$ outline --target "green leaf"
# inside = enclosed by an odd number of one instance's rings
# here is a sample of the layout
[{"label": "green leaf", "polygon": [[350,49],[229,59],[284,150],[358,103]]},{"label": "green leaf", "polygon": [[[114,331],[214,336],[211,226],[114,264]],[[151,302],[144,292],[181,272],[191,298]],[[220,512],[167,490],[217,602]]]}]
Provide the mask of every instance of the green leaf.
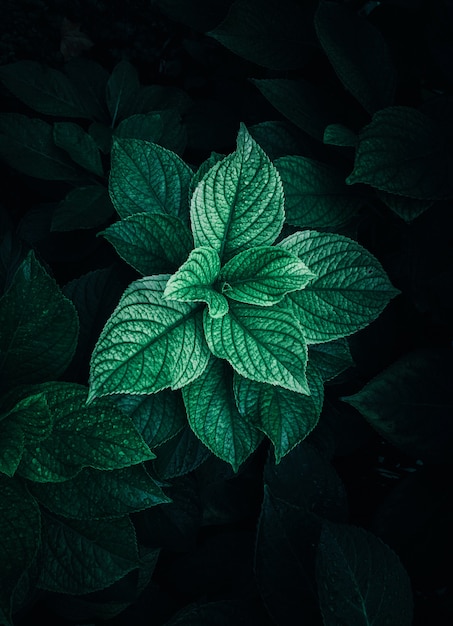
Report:
[{"label": "green leaf", "polygon": [[215,356],[227,360],[239,374],[249,379],[279,386],[303,394],[310,394],[306,376],[307,349],[301,327],[289,311],[280,309],[252,306],[231,302],[229,312],[221,318],[213,318],[205,312],[204,319],[204,331],[209,348]]},{"label": "green leaf", "polygon": [[285,298],[287,303],[300,323],[308,343],[322,343],[349,335],[368,325],[378,317],[390,300],[400,293],[391,284],[382,266],[374,256],[353,240],[341,235],[306,230],[293,234],[278,244],[297,255],[317,276],[304,290],[290,294]]},{"label": "green leaf", "polygon": [[0,300],[0,369],[2,373],[2,383],[6,388],[24,383],[31,383],[56,378],[64,372],[70,363],[76,347],[79,327],[77,313],[72,303],[64,296],[53,278],[49,276],[31,251],[20,265],[7,292]]},{"label": "green leaf", "polygon": [[4,474],[10,477],[14,476],[23,454],[25,442],[25,436],[21,427],[12,420],[1,416],[0,421],[0,474]]},{"label": "green leaf", "polygon": [[11,611],[11,597],[23,572],[32,564],[40,544],[40,511],[35,500],[30,495],[23,482],[19,480],[9,478],[0,474],[0,581],[0,623],[9,626],[13,626]]},{"label": "green leaf", "polygon": [[51,231],[60,232],[95,228],[103,224],[111,217],[114,212],[113,206],[111,202],[106,188],[100,185],[88,185],[90,186],[77,187],[68,192],[64,199],[59,203],[52,216]]},{"label": "green leaf", "polygon": [[226,155],[215,152],[211,152],[210,156],[206,160],[201,163],[196,172],[193,176],[190,184],[189,195],[190,199],[192,197],[193,193],[201,180],[202,180],[212,167],[225,158]]},{"label": "green leaf", "polygon": [[430,198],[424,199],[418,199],[410,198],[382,191],[376,191],[376,196],[397,215],[407,223],[409,223],[419,216],[432,206],[435,202],[435,200]]},{"label": "green leaf", "polygon": [[128,394],[150,394],[169,387],[176,389],[182,387],[201,375],[209,360],[209,351],[203,336],[202,323],[202,311],[199,304],[174,302],[165,300],[162,295],[169,276],[159,275],[144,278],[133,282],[126,290],[119,303],[103,330],[93,352],[91,360],[89,401],[98,396],[123,393]]},{"label": "green leaf", "polygon": [[32,119],[17,113],[0,113],[0,157],[10,166],[27,175],[37,178],[47,180],[77,181],[80,177],[71,160],[66,153],[54,144],[52,126],[40,119]]},{"label": "green leaf", "polygon": [[259,89],[262,94],[278,111],[299,128],[315,138],[322,141],[325,128],[330,124],[337,121],[338,115],[332,102],[332,98],[320,88],[313,85],[303,79],[252,79],[251,82]]},{"label": "green leaf", "polygon": [[319,40],[337,75],[345,87],[361,104],[370,114],[393,103],[397,80],[396,71],[386,41],[380,32],[370,21],[359,15],[349,7],[332,2],[320,2],[315,15],[314,23]]},{"label": "green leaf", "polygon": [[112,146],[113,138],[113,130],[106,124],[97,122],[93,122],[88,128],[88,132],[95,142],[103,154],[109,154],[111,150]]},{"label": "green leaf", "polygon": [[165,299],[183,302],[207,302],[209,310],[209,315],[213,317],[221,317],[228,312],[228,302],[225,297],[212,287],[220,272],[220,260],[216,251],[208,247],[199,247],[191,252],[187,260],[168,281],[163,294]]},{"label": "green leaf", "polygon": [[237,410],[233,393],[231,369],[224,363],[216,358],[211,358],[203,374],[192,383],[185,387],[182,392],[190,427],[195,434],[216,456],[229,463],[236,473],[241,464],[248,458],[261,442],[262,436],[258,430],[243,418]]},{"label": "green leaf", "polygon": [[108,72],[99,64],[92,59],[80,57],[77,57],[70,60],[65,66],[64,71],[77,90],[79,98],[83,103],[84,108],[90,116],[91,119],[95,119],[101,121],[105,121],[108,116],[105,99],[105,94],[106,86],[109,76]]},{"label": "green leaf", "polygon": [[56,122],[53,127],[53,137],[56,145],[64,150],[69,154],[73,161],[85,169],[94,174],[101,177],[103,176],[103,169],[99,149],[93,138],[78,125],[70,122]]},{"label": "green leaf", "polygon": [[397,555],[379,539],[364,529],[348,525],[343,525],[325,522],[323,527],[317,553],[316,574],[320,605],[325,626],[336,626],[340,623],[350,626],[382,626],[396,623],[400,626],[411,626],[413,614],[413,601],[410,580]]},{"label": "green leaf", "polygon": [[183,222],[188,222],[188,193],[193,171],[176,154],[156,144],[136,139],[115,139],[112,150],[109,190],[112,201],[119,215],[123,218],[138,213],[157,213],[173,215],[180,218]]},{"label": "green leaf", "polygon": [[271,306],[279,302],[287,293],[303,289],[315,276],[297,256],[277,247],[262,246],[248,249],[236,255],[222,268],[219,278],[222,288],[222,293],[235,301],[263,306]]},{"label": "green leaf", "polygon": [[351,190],[345,183],[345,177],[338,169],[315,160],[299,156],[287,156],[278,159],[275,163],[282,180],[285,196],[285,202],[286,220],[289,224],[305,228],[329,228],[343,224],[356,214],[365,201],[364,195]]},{"label": "green leaf", "polygon": [[48,510],[60,516],[78,520],[107,519],[118,518],[133,512],[141,511],[153,506],[171,501],[164,494],[159,486],[149,475],[141,463],[133,466],[111,471],[101,471],[90,468],[83,469],[73,478],[63,483],[35,483],[30,485],[31,492]]},{"label": "green leaf", "polygon": [[324,381],[328,381],[334,378],[355,364],[354,363],[347,340],[348,339],[342,338],[330,342],[318,344],[313,344],[309,346],[309,362],[316,366]]},{"label": "green leaf", "polygon": [[308,138],[302,137],[302,133],[297,133],[296,129],[286,121],[268,121],[255,124],[248,129],[253,138],[262,148],[272,161],[280,157],[290,154],[298,154],[303,153],[310,156],[311,150],[310,143]]},{"label": "green leaf", "polygon": [[429,117],[416,109],[406,106],[393,106],[375,113],[371,122],[360,132],[353,170],[346,180],[347,184],[366,183],[379,190],[420,200],[444,199],[453,196],[453,182],[447,173],[452,166],[452,153],[446,136],[441,127]]},{"label": "green leaf", "polygon": [[453,439],[451,383],[453,372],[453,361],[451,351],[432,350],[417,350],[402,357],[370,381],[358,392],[342,399],[359,411],[380,435],[407,454],[430,463],[450,463]]},{"label": "green leaf", "polygon": [[114,398],[116,402],[120,407],[131,419],[149,447],[154,448],[161,445],[178,434],[183,429],[187,422],[185,409],[182,399],[181,393],[166,389],[155,394],[144,396],[125,395]]},{"label": "green leaf", "polygon": [[[109,400],[101,399],[89,406],[86,405],[87,389],[75,383],[51,382],[29,388],[31,392],[43,394],[53,419],[53,428],[51,434],[37,444],[33,439],[25,442],[25,448],[17,473],[28,479],[37,482],[62,482],[74,477],[83,467],[90,467],[101,470],[113,470],[140,463],[154,457],[130,419]],[[34,420],[41,419],[36,408]]]},{"label": "green leaf", "polygon": [[307,21],[307,12],[290,0],[283,0],[278,3],[272,0],[237,0],[231,5],[228,15],[215,29],[207,33],[233,52],[247,60],[268,68],[276,70],[285,70],[298,69],[306,63],[307,53],[302,41],[308,37],[305,31]]},{"label": "green leaf", "polygon": [[139,114],[133,115],[127,118],[120,123],[114,134],[118,137],[123,138],[132,138],[150,141],[160,145],[179,154],[183,154],[187,141],[187,135],[185,126],[183,125],[180,112],[176,109],[169,109],[145,114]]},{"label": "green leaf", "polygon": [[166,480],[185,475],[195,470],[211,456],[211,452],[195,435],[189,426],[185,425],[185,427],[174,437],[155,450],[157,458],[153,462],[153,468],[159,478]]},{"label": "green leaf", "polygon": [[139,565],[139,558],[134,527],[128,516],[112,520],[72,520],[46,516],[46,522],[43,529],[42,566],[38,586],[42,589],[55,592],[79,595],[104,589],[120,579]]},{"label": "green leaf", "polygon": [[119,120],[124,118],[133,113],[134,103],[138,95],[140,87],[137,70],[127,61],[121,60],[114,68],[107,82],[106,89],[106,102],[112,120],[111,127],[113,128]]},{"label": "green leaf", "polygon": [[218,251],[220,259],[224,261],[252,245],[269,245],[273,243],[280,232],[284,222],[284,200],[282,184],[276,169],[242,123],[237,140],[237,150],[212,167],[197,186],[191,200],[191,219],[195,245],[212,247]]},{"label": "green leaf", "polygon": [[169,215],[154,213],[138,213],[113,223],[100,233],[112,244],[121,258],[144,276],[158,273],[173,272],[183,264],[193,247],[193,241],[192,234],[179,218]]},{"label": "green leaf", "polygon": [[326,144],[342,147],[355,147],[358,142],[358,137],[356,133],[349,128],[342,124],[331,124],[324,129],[323,142]]},{"label": "green leaf", "polygon": [[66,117],[87,118],[91,117],[91,112],[86,107],[76,88],[68,78],[61,72],[37,62],[29,60],[23,60],[11,64],[3,65],[0,69],[0,80],[14,95],[31,108],[43,114]]},{"label": "green leaf", "polygon": [[310,392],[308,396],[271,385],[256,382],[236,375],[234,381],[234,390],[238,409],[241,415],[255,427],[265,433],[273,444],[275,456],[277,463],[312,431],[318,422],[322,410],[324,394],[323,381],[318,371],[309,363],[306,371]]}]

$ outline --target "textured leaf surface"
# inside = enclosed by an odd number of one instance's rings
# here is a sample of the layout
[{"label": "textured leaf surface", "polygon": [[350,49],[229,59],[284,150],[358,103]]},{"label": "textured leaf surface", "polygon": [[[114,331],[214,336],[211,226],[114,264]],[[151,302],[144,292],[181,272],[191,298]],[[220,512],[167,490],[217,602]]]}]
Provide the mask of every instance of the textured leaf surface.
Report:
[{"label": "textured leaf surface", "polygon": [[[118,469],[139,463],[154,457],[130,419],[109,400],[101,399],[88,406],[86,405],[87,389],[81,385],[63,382],[53,382],[28,388],[32,391],[43,394],[53,419],[53,428],[51,434],[38,443],[32,439],[25,442],[25,448],[17,473],[36,482],[58,482],[65,481],[73,477],[84,467],[91,467],[102,470]],[[39,415],[35,415],[35,421],[39,420]]]},{"label": "textured leaf surface", "polygon": [[228,312],[228,303],[225,297],[213,288],[213,284],[220,272],[220,259],[215,249],[207,247],[198,247],[190,253],[189,258],[169,280],[164,291],[164,298],[184,302],[207,302],[210,316],[221,317]]},{"label": "textured leaf surface", "polygon": [[98,176],[103,176],[103,169],[99,149],[91,135],[87,133],[77,124],[66,122],[59,122],[54,124],[53,129],[53,137],[56,145],[66,151],[70,156],[74,162],[90,172]]},{"label": "textured leaf surface", "polygon": [[73,181],[79,179],[79,175],[68,155],[54,144],[52,126],[41,119],[32,119],[17,113],[0,113],[0,157],[12,167],[23,173],[36,178],[47,180],[54,180]]},{"label": "textured leaf surface", "polygon": [[244,125],[241,125],[237,141],[237,150],[212,167],[196,188],[191,200],[191,221],[196,246],[210,246],[217,250],[222,261],[227,260],[237,253],[251,246],[272,244],[280,232],[284,219],[284,201],[282,185],[277,171],[267,156],[251,137]]},{"label": "textured leaf surface", "polygon": [[46,516],[46,522],[43,529],[42,568],[38,585],[45,590],[78,595],[104,589],[118,580],[137,567],[139,562],[134,526],[128,517],[111,520],[80,520],[58,519],[54,517]]},{"label": "textured leaf surface", "polygon": [[307,379],[311,395],[307,396],[275,386],[256,382],[236,375],[234,381],[234,388],[237,406],[242,416],[257,428],[266,434],[273,444],[277,462],[306,437],[317,424],[323,405],[324,391],[322,378],[315,368],[309,363],[307,369]]},{"label": "textured leaf surface", "polygon": [[307,349],[300,325],[288,311],[279,309],[251,306],[231,302],[229,312],[224,317],[216,319],[204,314],[204,331],[210,349],[215,356],[227,360],[240,375],[256,381],[277,385],[302,394],[310,394],[306,378]]},{"label": "textured leaf surface", "polygon": [[90,400],[97,396],[122,393],[129,394],[150,394],[169,387],[175,389],[186,385],[202,373],[209,359],[209,351],[203,337],[201,305],[164,300],[162,296],[169,275],[158,275],[144,278],[134,282],[127,288],[118,305],[106,324],[92,353],[90,376]]},{"label": "textured leaf surface", "polygon": [[380,434],[407,454],[431,463],[451,462],[451,452],[453,441],[453,426],[451,416],[453,412],[453,401],[451,395],[451,382],[453,374],[453,358],[451,351],[417,350],[406,355],[368,382],[359,392],[343,399],[357,409]]},{"label": "textured leaf surface", "polygon": [[353,170],[347,180],[347,184],[366,183],[377,189],[419,200],[441,199],[453,196],[453,183],[447,173],[452,166],[453,155],[445,134],[440,126],[429,117],[416,109],[405,106],[394,106],[376,112],[370,124],[360,132]]},{"label": "textured leaf surface", "polygon": [[232,384],[232,372],[228,365],[212,357],[202,376],[183,389],[183,397],[190,427],[200,440],[217,456],[228,463],[237,471],[242,464],[258,446],[262,438],[261,433],[253,426],[242,418],[236,407]]},{"label": "textured leaf surface", "polygon": [[325,382],[332,379],[350,367],[354,365],[354,363],[347,340],[343,338],[325,343],[315,344],[309,345],[309,361],[314,364]]},{"label": "textured leaf surface", "polygon": [[278,159],[275,163],[281,177],[285,194],[285,203],[286,221],[290,224],[301,227],[328,228],[342,224],[352,217],[364,203],[365,199],[358,192],[351,193],[351,189],[345,182],[345,176],[335,168],[314,160],[300,156],[287,156]]},{"label": "textured leaf surface", "polygon": [[308,343],[321,343],[349,335],[366,326],[378,317],[389,301],[399,293],[391,284],[382,266],[374,256],[353,240],[341,235],[306,230],[293,234],[278,244],[297,255],[318,276],[305,289],[288,295],[287,300],[300,323]]},{"label": "textured leaf surface", "polygon": [[400,561],[394,552],[370,532],[355,526],[324,523],[317,553],[316,575],[320,605],[325,626],[336,626],[340,623],[356,626],[398,624],[402,626],[412,625],[413,603],[410,580]]},{"label": "textured leaf surface", "polygon": [[91,116],[91,112],[86,108],[76,88],[68,78],[61,72],[38,62],[29,60],[24,60],[4,65],[0,69],[0,81],[19,99],[33,109],[46,115],[83,118]]},{"label": "textured leaf surface", "polygon": [[298,257],[278,247],[262,246],[246,250],[234,256],[222,269],[219,277],[222,287],[222,292],[230,298],[240,302],[265,306],[271,306],[281,300],[286,293],[303,289],[315,276]]},{"label": "textured leaf surface", "polygon": [[81,229],[95,228],[105,223],[114,214],[114,209],[108,194],[107,189],[99,184],[73,188],[58,205],[52,216],[51,230],[59,232],[70,231]]},{"label": "textured leaf surface", "polygon": [[176,154],[156,144],[136,139],[115,139],[111,155],[111,168],[109,182],[109,190],[112,201],[119,215],[123,218],[138,213],[160,213],[172,215],[181,218],[185,223],[188,218],[188,193],[192,171]]},{"label": "textured leaf surface", "polygon": [[215,152],[211,152],[210,156],[202,162],[193,176],[190,184],[190,188],[189,195],[191,199],[194,191],[198,184],[204,177],[209,171],[212,167],[225,158],[225,155],[220,153]]},{"label": "textured leaf surface", "polygon": [[314,23],[319,40],[337,75],[345,87],[362,105],[370,114],[392,104],[396,85],[396,73],[386,41],[378,29],[364,17],[359,15],[348,7],[332,2],[321,2],[316,12]]},{"label": "textured leaf surface", "polygon": [[68,366],[76,348],[79,325],[76,311],[72,303],[64,296],[53,278],[49,276],[35,257],[34,253],[30,252],[19,267],[7,292],[0,301],[0,349],[2,380],[2,385],[9,386],[42,381],[58,377]]},{"label": "textured leaf surface", "polygon": [[112,121],[111,125],[112,129],[118,121],[131,114],[135,100],[138,95],[140,87],[137,70],[128,62],[122,59],[114,68],[107,82],[106,89],[106,102]]},{"label": "textured leaf surface", "polygon": [[0,581],[0,623],[12,626],[11,605],[11,596],[22,574],[31,564],[39,547],[40,539],[40,512],[36,502],[30,495],[23,482],[0,475]]},{"label": "textured leaf surface", "polygon": [[188,228],[176,217],[169,215],[154,213],[137,213],[110,225],[101,233],[114,247],[120,257],[144,276],[158,273],[173,272],[183,264],[193,247],[193,238]]},{"label": "textured leaf surface", "polygon": [[157,484],[149,475],[141,464],[110,471],[101,471],[90,468],[82,469],[77,476],[63,483],[35,483],[30,487],[33,495],[50,511],[60,516],[73,519],[86,520],[105,518],[118,518],[133,512],[140,511],[169,501]]}]

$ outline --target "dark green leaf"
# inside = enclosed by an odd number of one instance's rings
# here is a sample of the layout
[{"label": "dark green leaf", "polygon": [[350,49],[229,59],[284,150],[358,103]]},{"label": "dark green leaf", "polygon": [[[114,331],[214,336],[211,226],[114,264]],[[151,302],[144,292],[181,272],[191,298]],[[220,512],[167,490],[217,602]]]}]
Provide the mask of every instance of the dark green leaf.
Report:
[{"label": "dark green leaf", "polygon": [[19,465],[24,450],[25,440],[25,436],[21,427],[12,420],[1,416],[0,420],[0,474],[4,474],[11,478],[14,475]]},{"label": "dark green leaf", "polygon": [[358,142],[358,137],[356,133],[342,124],[331,124],[325,128],[323,139],[323,143],[343,147],[355,147]]},{"label": "dark green leaf", "polygon": [[194,470],[198,467],[211,456],[211,452],[195,435],[189,427],[185,426],[178,434],[155,450],[156,458],[153,462],[153,467],[157,474],[161,479],[166,480],[185,475]]},{"label": "dark green leaf", "polygon": [[88,128],[88,132],[94,140],[96,144],[99,148],[104,154],[108,154],[112,147],[113,135],[113,131],[111,127],[105,124],[97,122],[93,122]]},{"label": "dark green leaf", "polygon": [[420,199],[410,198],[399,195],[393,194],[383,191],[376,191],[378,198],[386,204],[394,213],[400,217],[407,223],[409,223],[422,214],[434,204],[435,200],[429,198],[425,199]]},{"label": "dark green leaf", "polygon": [[114,213],[114,209],[106,188],[100,185],[89,185],[91,186],[78,187],[68,192],[65,198],[59,203],[52,216],[51,230],[59,232],[95,228],[105,223]]},{"label": "dark green leaf", "polygon": [[336,626],[341,623],[350,626],[358,626],[398,624],[400,626],[412,626],[413,602],[410,580],[396,554],[387,546],[371,533],[359,527],[329,523],[325,522],[323,527],[317,553],[316,574],[320,605],[325,626]]},{"label": "dark green leaf", "polygon": [[214,165],[226,157],[224,156],[226,155],[215,152],[211,152],[210,156],[204,161],[201,164],[193,176],[190,184],[189,197],[191,198],[195,189],[199,183]]},{"label": "dark green leaf", "polygon": [[176,217],[170,215],[154,213],[137,213],[116,222],[100,233],[112,244],[121,258],[143,275],[147,276],[156,273],[173,272],[184,263],[193,247],[193,238],[188,228]]},{"label": "dark green leaf", "polygon": [[309,142],[306,137],[303,138],[298,136],[293,127],[284,121],[265,121],[249,127],[249,131],[254,140],[259,144],[272,161],[283,156],[290,154],[304,154],[309,157],[312,151]]},{"label": "dark green leaf", "polygon": [[99,150],[93,138],[78,125],[70,122],[56,122],[53,128],[53,137],[56,145],[66,151],[70,156],[74,162],[90,172],[102,177],[103,175],[103,168],[100,155]]},{"label": "dark green leaf", "polygon": [[122,138],[140,139],[156,143],[179,154],[182,154],[186,145],[187,139],[185,126],[182,124],[181,115],[177,109],[168,109],[145,114],[138,114],[130,116],[121,122],[115,132],[115,136]]},{"label": "dark green leaf", "polygon": [[106,102],[112,120],[111,125],[112,129],[116,125],[119,120],[129,116],[133,111],[135,99],[137,98],[140,87],[137,70],[127,61],[121,60],[114,68],[107,82],[106,89]]},{"label": "dark green leaf", "polygon": [[52,126],[40,119],[32,119],[17,113],[0,113],[0,157],[12,167],[27,175],[46,180],[56,180],[71,181],[78,180],[80,176],[68,155],[54,144]]},{"label": "dark green leaf", "polygon": [[345,338],[325,343],[315,344],[309,346],[309,362],[316,366],[324,381],[328,381],[334,378],[354,364],[347,340]]},{"label": "dark green leaf", "polygon": [[85,110],[89,113],[91,118],[96,120],[103,121],[107,119],[108,115],[105,98],[105,90],[109,75],[106,70],[92,59],[81,57],[77,57],[70,60],[65,66],[64,71],[77,90],[79,98],[83,103]]},{"label": "dark green leaf", "polygon": [[70,362],[76,348],[79,325],[76,311],[73,305],[61,292],[54,279],[50,277],[36,259],[34,253],[30,252],[20,266],[15,275],[8,291],[0,300],[0,365],[3,379],[2,383],[7,387],[14,385],[43,381],[56,378],[65,371]]}]

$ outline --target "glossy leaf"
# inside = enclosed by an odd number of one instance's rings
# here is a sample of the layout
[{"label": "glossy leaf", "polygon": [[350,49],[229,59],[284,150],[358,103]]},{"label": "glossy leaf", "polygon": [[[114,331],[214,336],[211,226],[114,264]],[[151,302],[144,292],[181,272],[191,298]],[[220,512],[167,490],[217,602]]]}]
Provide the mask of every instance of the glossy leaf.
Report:
[{"label": "glossy leaf", "polygon": [[202,311],[199,304],[177,302],[165,300],[162,295],[169,275],[156,275],[135,281],[127,288],[115,310],[102,331],[91,358],[89,399],[110,394],[150,394],[169,387],[176,389],[187,384],[203,373],[209,358],[209,350],[203,337],[202,324]]},{"label": "glossy leaf", "polygon": [[93,138],[78,125],[70,122],[59,122],[54,124],[53,129],[53,136],[55,144],[69,154],[73,161],[88,171],[98,176],[103,177],[103,169],[99,149]]},{"label": "glossy leaf", "polygon": [[91,111],[87,109],[76,88],[65,74],[38,62],[30,60],[22,60],[11,64],[3,65],[0,69],[0,81],[18,98],[34,110],[47,115],[82,118],[91,117]]},{"label": "glossy leaf", "polygon": [[223,294],[236,301],[263,306],[271,306],[279,302],[287,293],[303,289],[315,276],[298,257],[278,247],[263,246],[259,247],[253,247],[234,256],[221,270],[219,278]]},{"label": "glossy leaf", "polygon": [[112,224],[100,233],[112,244],[121,258],[144,276],[156,273],[173,272],[184,263],[193,247],[193,238],[188,228],[176,217],[169,215],[154,213],[137,213]]},{"label": "glossy leaf", "polygon": [[123,60],[115,65],[106,85],[106,102],[112,121],[111,126],[114,127],[119,120],[125,118],[133,112],[134,101],[138,94],[140,87],[137,70],[127,61]]},{"label": "glossy leaf", "polygon": [[348,525],[324,523],[317,552],[316,575],[320,605],[325,626],[337,626],[340,622],[353,626],[371,625],[382,626],[392,623],[404,626],[410,626],[413,622],[413,601],[410,581],[408,576],[396,554],[378,538],[364,529]]},{"label": "glossy leaf", "polygon": [[316,12],[314,22],[319,41],[335,71],[344,86],[362,105],[370,114],[393,103],[397,77],[388,46],[383,36],[377,28],[363,16],[359,15],[347,6],[328,1],[320,3]]},{"label": "glossy leaf", "polygon": [[138,213],[159,213],[172,215],[178,217],[186,223],[188,216],[188,191],[193,172],[176,154],[156,144],[136,139],[115,139],[112,150],[111,159],[111,168],[109,182],[109,190],[112,201],[119,215],[123,218]]},{"label": "glossy leaf", "polygon": [[406,106],[393,106],[377,112],[370,123],[361,131],[355,156],[354,169],[346,180],[347,184],[366,183],[379,190],[420,200],[430,200],[447,198],[453,196],[453,183],[447,173],[452,164],[453,156],[445,134],[440,126],[429,117],[416,109]]},{"label": "glossy leaf", "polygon": [[219,359],[211,358],[207,367],[201,376],[183,389],[183,397],[190,427],[200,440],[217,456],[231,465],[236,473],[242,464],[258,446],[262,438],[261,433],[253,426],[242,418],[236,407],[233,393],[231,369]]},{"label": "glossy leaf", "polygon": [[209,313],[212,317],[221,317],[228,312],[228,303],[225,297],[213,288],[213,283],[217,279],[220,269],[220,260],[216,251],[208,247],[199,247],[192,251],[187,260],[168,281],[163,294],[167,300],[174,300],[182,302],[207,302]]},{"label": "glossy leaf", "polygon": [[0,353],[2,361],[1,366],[3,385],[10,386],[48,380],[57,377],[64,372],[70,362],[76,348],[79,325],[76,311],[73,305],[62,293],[55,281],[37,260],[33,252],[30,252],[19,267],[7,292],[0,300]]},{"label": "glossy leaf", "polygon": [[289,224],[301,227],[324,228],[329,228],[337,226],[349,220],[361,207],[365,201],[365,197],[356,192],[351,193],[351,189],[345,182],[345,176],[338,169],[315,160],[299,156],[287,156],[278,159],[275,163],[282,179],[285,195],[285,204],[286,220]]},{"label": "glossy leaf", "polygon": [[272,307],[260,307],[231,302],[229,312],[221,318],[212,318],[206,312],[204,316],[204,329],[207,342],[212,353],[219,358],[227,360],[239,374],[249,379],[279,386],[303,394],[310,394],[306,377],[307,349],[301,328],[290,312]]},{"label": "glossy leaf", "polygon": [[22,481],[9,478],[0,474],[0,594],[0,623],[9,626],[13,625],[11,610],[11,597],[22,574],[31,564],[36,554],[40,544],[40,512],[36,502],[31,496]]},{"label": "glossy leaf", "polygon": [[353,240],[341,235],[306,230],[293,234],[278,244],[297,255],[318,276],[304,290],[290,294],[285,299],[300,323],[308,343],[320,343],[350,335],[371,323],[382,311],[391,299],[400,293],[391,284],[382,266],[374,256]]},{"label": "glossy leaf", "polygon": [[234,388],[237,406],[242,416],[254,426],[266,434],[273,444],[275,456],[277,463],[293,448],[303,440],[311,432],[318,422],[323,405],[324,391],[322,378],[316,369],[308,363],[307,369],[307,379],[311,395],[304,395],[275,386],[256,382],[236,375],[234,381]]},{"label": "glossy leaf", "polygon": [[72,520],[46,516],[46,522],[43,530],[42,565],[38,586],[44,590],[77,595],[96,591],[106,588],[137,567],[139,563],[139,558],[134,527],[128,516],[112,520]]},{"label": "glossy leaf", "polygon": [[133,466],[111,471],[101,471],[90,468],[83,469],[73,478],[63,483],[33,483],[30,487],[32,494],[50,511],[62,517],[81,520],[104,519],[118,518],[133,512],[137,512],[170,501],[165,495],[157,484],[149,475],[141,463]]},{"label": "glossy leaf", "polygon": [[58,205],[52,216],[51,230],[58,232],[95,228],[105,223],[114,214],[114,209],[108,194],[107,189],[99,184],[73,188]]},{"label": "glossy leaf", "polygon": [[278,172],[262,150],[251,137],[244,125],[241,125],[237,141],[237,150],[212,167],[196,187],[191,200],[191,222],[196,246],[210,246],[217,251],[223,262],[252,245],[271,245],[280,232],[284,219],[284,203],[283,190]]}]

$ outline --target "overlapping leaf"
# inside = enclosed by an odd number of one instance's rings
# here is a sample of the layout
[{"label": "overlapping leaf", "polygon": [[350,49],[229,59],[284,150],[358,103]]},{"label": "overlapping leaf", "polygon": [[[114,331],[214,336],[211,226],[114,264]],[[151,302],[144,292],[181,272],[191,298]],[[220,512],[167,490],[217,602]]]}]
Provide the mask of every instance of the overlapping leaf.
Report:
[{"label": "overlapping leaf", "polygon": [[156,275],[135,281],[127,288],[114,312],[107,322],[94,349],[91,360],[89,400],[99,396],[122,393],[127,394],[150,394],[169,387],[176,389],[189,383],[202,373],[209,359],[209,350],[203,337],[202,322],[202,311],[199,304],[164,300],[162,296],[169,275]]},{"label": "overlapping leaf", "polygon": [[77,124],[66,122],[59,122],[54,124],[53,129],[53,137],[56,145],[67,152],[75,163],[92,173],[98,176],[103,176],[103,169],[99,149],[91,135],[87,133]]},{"label": "overlapping leaf", "polygon": [[140,87],[137,70],[129,62],[122,60],[114,67],[106,85],[106,101],[112,122],[111,126],[114,127],[119,120],[130,115],[133,111],[133,107],[135,100],[138,95]]},{"label": "overlapping leaf", "polygon": [[68,192],[68,193],[58,205],[52,216],[51,230],[59,232],[93,228],[97,227],[105,223],[114,214],[114,209],[110,199],[106,188],[101,185],[89,185],[87,186],[77,187]]}]

